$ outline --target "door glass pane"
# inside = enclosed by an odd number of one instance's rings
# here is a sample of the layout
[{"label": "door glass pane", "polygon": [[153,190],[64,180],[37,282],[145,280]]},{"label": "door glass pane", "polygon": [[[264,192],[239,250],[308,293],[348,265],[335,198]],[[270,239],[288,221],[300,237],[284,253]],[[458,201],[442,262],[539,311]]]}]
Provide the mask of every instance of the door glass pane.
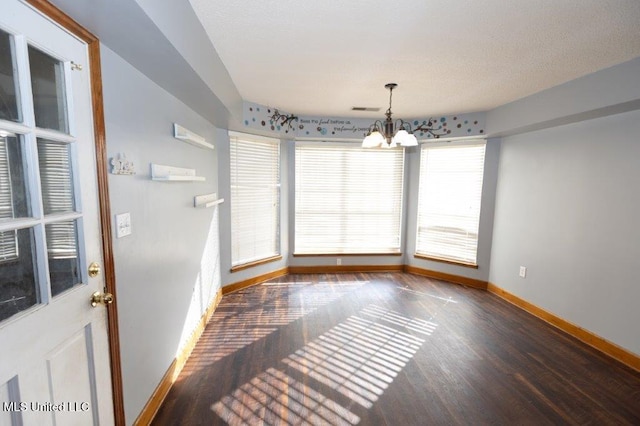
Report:
[{"label": "door glass pane", "polygon": [[68,134],[67,106],[66,103],[64,79],[64,70],[63,63],[31,46],[28,48],[36,127],[58,130]]},{"label": "door glass pane", "polygon": [[13,135],[9,135],[0,131],[0,222],[5,220],[30,216],[30,212],[26,189],[26,183],[25,168],[23,160],[23,145],[19,139]]},{"label": "door glass pane", "polygon": [[40,302],[40,297],[36,280],[36,266],[34,250],[35,250],[33,228],[0,232],[0,241],[12,241],[14,245],[14,251],[8,256],[0,257],[0,321],[10,317]]},{"label": "door glass pane", "polygon": [[62,222],[52,223],[45,226],[50,278],[52,295],[54,296],[76,285],[81,283],[80,268],[78,254],[78,246],[77,225],[75,220]]},{"label": "door glass pane", "polygon": [[38,148],[39,165],[44,213],[46,215],[56,213],[71,212],[75,211],[74,190],[72,176],[71,150],[69,144],[56,142],[39,138],[37,142]]},{"label": "door glass pane", "polygon": [[0,119],[15,121],[21,121],[21,117],[19,105],[19,98],[18,96],[15,60],[15,56],[13,53],[13,45],[10,35],[0,29]]}]

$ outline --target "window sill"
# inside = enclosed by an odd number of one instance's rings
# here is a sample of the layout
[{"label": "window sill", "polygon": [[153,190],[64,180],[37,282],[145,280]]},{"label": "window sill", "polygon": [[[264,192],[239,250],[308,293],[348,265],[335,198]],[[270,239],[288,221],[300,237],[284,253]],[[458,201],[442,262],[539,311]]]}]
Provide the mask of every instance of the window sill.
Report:
[{"label": "window sill", "polygon": [[446,259],[425,255],[416,253],[414,256],[416,258],[432,261],[451,264],[455,265],[474,269],[478,269],[478,265],[474,263],[468,263],[461,261]]},{"label": "window sill", "polygon": [[280,260],[282,259],[282,255],[277,255],[271,257],[254,261],[247,263],[236,265],[231,267],[230,272],[236,272],[253,267],[264,264]]}]

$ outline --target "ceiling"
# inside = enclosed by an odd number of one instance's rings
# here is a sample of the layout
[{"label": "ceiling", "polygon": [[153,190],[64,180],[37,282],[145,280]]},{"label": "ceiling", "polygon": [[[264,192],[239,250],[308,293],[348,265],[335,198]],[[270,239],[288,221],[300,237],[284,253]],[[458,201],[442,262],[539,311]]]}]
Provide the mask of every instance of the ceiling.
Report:
[{"label": "ceiling", "polygon": [[[384,87],[387,82],[399,83],[393,95],[393,116],[406,118],[488,110],[576,78],[640,56],[640,0],[397,0],[334,0],[312,1],[290,0],[254,0],[232,1],[189,0],[243,99],[302,115],[366,117],[381,116],[388,106],[388,93]],[[380,107],[380,112],[353,112],[352,107]]]}]

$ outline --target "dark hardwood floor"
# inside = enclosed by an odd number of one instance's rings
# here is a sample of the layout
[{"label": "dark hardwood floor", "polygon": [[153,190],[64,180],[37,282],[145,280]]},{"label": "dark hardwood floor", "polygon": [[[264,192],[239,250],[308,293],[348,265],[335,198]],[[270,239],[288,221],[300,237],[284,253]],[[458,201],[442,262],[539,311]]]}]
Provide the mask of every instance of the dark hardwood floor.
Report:
[{"label": "dark hardwood floor", "polygon": [[561,424],[640,425],[640,374],[487,292],[404,273],[359,273],[355,274],[290,275],[224,296],[212,319],[152,424],[157,425],[267,424],[422,425],[557,425]]}]

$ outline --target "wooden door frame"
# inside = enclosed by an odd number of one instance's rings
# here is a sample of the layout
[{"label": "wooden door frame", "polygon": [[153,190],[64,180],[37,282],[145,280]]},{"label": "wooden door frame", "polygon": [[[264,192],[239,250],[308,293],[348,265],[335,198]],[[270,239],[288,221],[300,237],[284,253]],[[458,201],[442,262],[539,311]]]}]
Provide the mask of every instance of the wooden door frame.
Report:
[{"label": "wooden door frame", "polygon": [[106,141],[101,71],[100,43],[98,38],[70,17],[47,0],[24,0],[36,9],[87,44],[88,48],[94,131],[99,207],[102,236],[103,269],[104,273],[105,291],[114,294],[114,301],[108,308],[108,328],[114,420],[116,425],[125,425],[124,407],[117,307],[117,298],[114,261],[112,245],[112,236],[111,215],[109,199]]}]

